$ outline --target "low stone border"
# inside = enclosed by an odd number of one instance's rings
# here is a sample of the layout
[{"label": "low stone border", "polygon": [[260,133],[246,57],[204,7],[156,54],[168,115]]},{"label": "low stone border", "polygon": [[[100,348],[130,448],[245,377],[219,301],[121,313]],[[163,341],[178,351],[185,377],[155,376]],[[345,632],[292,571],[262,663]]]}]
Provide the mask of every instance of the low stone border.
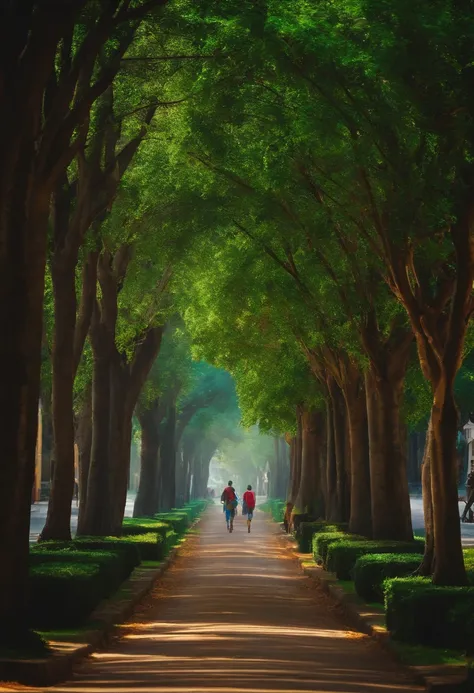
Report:
[{"label": "low stone border", "polygon": [[102,602],[91,614],[90,621],[95,625],[89,630],[84,630],[80,642],[50,642],[51,654],[44,658],[32,659],[0,659],[0,682],[12,682],[37,687],[49,687],[71,678],[78,663],[97,650],[105,646],[126,620],[131,616],[138,605],[151,591],[158,580],[166,571],[175,559],[180,550],[189,537],[189,531],[197,526],[200,516],[190,527],[180,541],[170,552],[166,559],[156,568],[137,567],[121,585],[117,594]]},{"label": "low stone border", "polygon": [[286,534],[282,527],[283,538],[302,568],[303,572],[317,582],[328,596],[343,609],[344,614],[353,625],[361,632],[368,635],[381,644],[384,648],[408,673],[415,683],[422,685],[431,693],[467,693],[465,668],[445,665],[416,666],[408,665],[401,661],[388,631],[383,623],[384,617],[384,609],[367,605],[357,595],[349,594],[341,587],[335,574],[327,571],[315,563],[311,554],[298,554],[298,547],[292,536]]}]

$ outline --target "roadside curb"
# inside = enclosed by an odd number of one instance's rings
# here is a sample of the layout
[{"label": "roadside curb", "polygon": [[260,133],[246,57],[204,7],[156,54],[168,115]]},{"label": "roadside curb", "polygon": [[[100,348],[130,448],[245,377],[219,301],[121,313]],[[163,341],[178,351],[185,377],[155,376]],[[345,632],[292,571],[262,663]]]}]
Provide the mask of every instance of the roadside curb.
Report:
[{"label": "roadside curb", "polygon": [[384,615],[382,607],[378,609],[365,603],[356,595],[348,594],[340,585],[334,573],[328,572],[314,562],[312,554],[299,554],[296,541],[281,528],[282,532],[281,536],[294,557],[298,562],[304,574],[313,579],[332,600],[336,604],[342,608],[345,616],[358,630],[376,640],[408,674],[414,682],[425,687],[429,693],[460,693],[468,690],[465,686],[466,672],[465,667],[455,667],[435,665],[425,666],[414,666],[406,664],[401,660],[388,631],[381,621]]},{"label": "roadside curb", "polygon": [[169,568],[191,536],[190,530],[194,529],[200,521],[201,515],[190,526],[179,542],[157,568],[145,568],[138,565],[119,588],[119,592],[126,592],[120,596],[114,595],[100,604],[90,615],[91,629],[84,631],[82,642],[51,642],[51,653],[47,658],[35,659],[0,659],[0,689],[3,682],[10,682],[37,687],[49,687],[71,678],[77,665],[94,652],[103,647],[119,632],[122,624],[131,616],[138,605],[152,590],[157,582]]}]

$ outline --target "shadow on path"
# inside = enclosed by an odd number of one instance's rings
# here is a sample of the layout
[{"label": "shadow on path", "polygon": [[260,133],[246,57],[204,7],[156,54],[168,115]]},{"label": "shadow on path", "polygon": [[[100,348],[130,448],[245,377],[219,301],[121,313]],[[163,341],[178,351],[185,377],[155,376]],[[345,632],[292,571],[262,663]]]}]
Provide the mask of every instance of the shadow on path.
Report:
[{"label": "shadow on path", "polygon": [[122,638],[106,652],[96,653],[81,669],[72,681],[48,690],[82,693],[183,693],[193,691],[197,693],[275,693],[279,692],[324,693],[412,693],[422,690],[411,684],[390,657],[366,636],[348,629],[327,597],[304,575],[283,545],[277,529],[258,512],[252,534],[248,535],[243,517],[236,518],[234,534],[228,534],[219,507],[209,509],[199,526],[199,534],[188,541],[178,559],[131,622],[124,625]]}]

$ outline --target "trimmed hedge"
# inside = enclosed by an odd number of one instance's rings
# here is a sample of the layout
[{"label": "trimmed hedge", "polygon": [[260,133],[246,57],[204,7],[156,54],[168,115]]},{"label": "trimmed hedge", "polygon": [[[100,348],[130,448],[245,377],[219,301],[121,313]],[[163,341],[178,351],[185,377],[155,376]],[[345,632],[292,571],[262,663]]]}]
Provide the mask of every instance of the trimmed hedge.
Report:
[{"label": "trimmed hedge", "polygon": [[326,563],[327,570],[335,573],[338,579],[345,580],[351,579],[353,569],[358,558],[368,554],[401,553],[422,553],[424,549],[424,540],[418,539],[412,542],[394,541],[364,540],[354,541],[352,538],[347,540],[339,541],[329,545],[327,550]]},{"label": "trimmed hedge", "polygon": [[312,540],[314,535],[323,532],[342,532],[347,530],[348,526],[346,523],[338,523],[332,524],[325,521],[315,521],[313,522],[302,522],[295,533],[295,537],[298,543],[298,550],[302,553],[310,553],[312,548]]},{"label": "trimmed hedge", "polygon": [[474,645],[474,587],[444,587],[434,586],[428,578],[395,578],[386,580],[384,584],[386,619],[387,627],[395,639],[435,647],[445,647],[453,649],[471,649]]},{"label": "trimmed hedge", "polygon": [[91,613],[104,597],[104,576],[100,565],[92,563],[62,562],[47,562],[32,566],[30,570],[28,614],[31,627],[42,629],[70,627],[82,625],[87,621]]},{"label": "trimmed hedge", "polygon": [[159,520],[166,523],[180,536],[184,534],[189,527],[191,523],[189,518],[185,511],[173,511],[165,513],[159,513],[155,515],[155,519]]},{"label": "trimmed hedge", "polygon": [[384,602],[383,582],[388,578],[403,577],[412,575],[419,567],[423,558],[423,554],[406,554],[382,553],[380,554],[367,554],[357,559],[353,571],[353,576],[355,589],[358,595],[368,602]]},{"label": "trimmed hedge", "polygon": [[259,509],[270,514],[275,522],[283,523],[287,503],[280,499],[269,499],[259,506]]},{"label": "trimmed hedge", "polygon": [[175,547],[179,540],[179,536],[173,530],[169,530],[166,535],[164,543],[164,556],[166,557],[174,547]]},{"label": "trimmed hedge", "polygon": [[63,550],[76,551],[107,552],[111,551],[119,555],[120,559],[117,564],[117,572],[120,582],[128,578],[128,577],[135,567],[139,565],[141,557],[136,544],[127,537],[120,538],[114,537],[78,537],[71,541],[51,541],[39,543],[35,547],[35,551],[51,551]]},{"label": "trimmed hedge", "polygon": [[366,539],[359,535],[354,535],[338,531],[333,531],[329,532],[321,532],[313,536],[312,546],[314,559],[317,563],[322,564],[326,569],[327,565],[327,556],[329,548],[331,545],[341,542],[366,541]]},{"label": "trimmed hedge", "polygon": [[30,550],[29,560],[30,568],[50,563],[84,564],[95,565],[99,566],[101,574],[103,578],[103,597],[109,596],[117,589],[123,580],[121,568],[121,557],[120,553],[112,551],[101,551],[97,550],[93,551],[77,550],[72,546],[56,550],[48,549],[47,545],[38,544]]},{"label": "trimmed hedge", "polygon": [[155,532],[159,534],[164,538],[166,537],[166,533],[169,531],[170,527],[169,523],[152,518],[124,518],[122,529],[122,536],[126,536],[142,534],[147,534],[151,532]]}]

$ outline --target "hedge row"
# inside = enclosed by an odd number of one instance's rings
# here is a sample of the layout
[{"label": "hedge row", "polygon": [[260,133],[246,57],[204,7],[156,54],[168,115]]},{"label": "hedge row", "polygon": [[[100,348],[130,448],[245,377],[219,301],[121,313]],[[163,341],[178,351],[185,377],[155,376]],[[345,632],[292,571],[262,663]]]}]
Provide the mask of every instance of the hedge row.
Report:
[{"label": "hedge row", "polygon": [[472,651],[474,644],[474,587],[442,587],[433,585],[428,578],[393,578],[384,582],[386,621],[387,627],[395,639],[430,646]]},{"label": "hedge row", "polygon": [[464,550],[464,558],[471,587],[440,587],[433,585],[429,578],[415,577],[423,559],[424,539],[416,538],[411,542],[389,541],[375,541],[349,534],[340,526],[316,522],[302,524],[296,535],[300,549],[304,551],[308,544],[308,537],[312,535],[312,549],[315,560],[342,580],[353,579],[357,594],[369,602],[384,602],[387,627],[395,639],[420,645],[473,651],[474,647],[474,550]]},{"label": "hedge row", "polygon": [[195,501],[180,509],[174,509],[169,513],[160,513],[156,518],[125,518],[122,529],[122,537],[78,537],[68,542],[58,541],[40,543],[30,549],[30,586],[29,609],[31,626],[41,629],[76,627],[85,623],[102,599],[109,597],[142,561],[162,561],[169,553],[196,518],[208,505],[208,501]]},{"label": "hedge row", "polygon": [[274,521],[279,523],[283,523],[286,507],[286,502],[280,499],[269,499],[259,506],[262,511],[270,513]]},{"label": "hedge row", "polygon": [[[419,538],[410,542],[370,540],[347,532],[347,525],[317,521],[300,523],[295,535],[300,552],[306,553],[312,550],[314,559],[326,569],[332,571],[341,580],[353,579],[357,594],[368,602],[383,602],[385,606],[387,628],[395,639],[426,646],[474,651],[474,549],[464,550],[464,558],[470,587],[441,587],[433,585],[429,578],[415,577],[423,558],[424,540]],[[282,501],[270,500],[263,506],[277,521],[282,522],[285,505]]]},{"label": "hedge row", "polygon": [[359,541],[352,537],[328,546],[326,564],[329,571],[334,572],[339,579],[344,580],[348,580],[352,579],[357,560],[366,555],[371,554],[391,554],[395,553],[414,554],[419,554],[423,552],[424,548],[424,540],[420,539],[416,539],[410,542],[396,541],[378,541],[363,539]]},{"label": "hedge row", "polygon": [[422,553],[397,554],[399,553],[386,553],[384,554],[368,554],[359,558],[356,562],[353,574],[355,588],[358,595],[368,602],[384,602],[384,593],[383,586],[386,578],[403,577],[415,574],[419,567],[423,558]]},{"label": "hedge row", "polygon": [[319,521],[309,522],[301,522],[295,533],[295,537],[298,543],[298,548],[301,553],[310,553],[312,549],[312,545],[313,535],[324,532],[342,532],[347,531],[348,527],[347,523],[337,523],[331,524],[325,521]]}]

